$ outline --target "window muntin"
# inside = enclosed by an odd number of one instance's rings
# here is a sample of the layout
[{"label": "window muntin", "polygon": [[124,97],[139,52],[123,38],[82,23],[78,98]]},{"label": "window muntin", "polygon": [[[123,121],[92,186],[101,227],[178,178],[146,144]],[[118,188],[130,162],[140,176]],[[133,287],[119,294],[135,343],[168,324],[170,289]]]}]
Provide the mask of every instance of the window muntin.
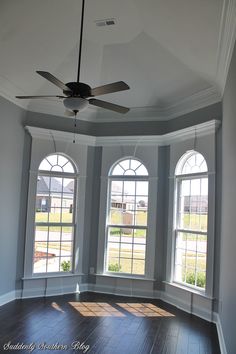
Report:
[{"label": "window muntin", "polygon": [[147,233],[148,197],[148,182],[147,178],[148,174],[146,167],[138,160],[130,158],[118,162],[112,169],[109,178],[109,187],[110,191],[108,201],[107,230],[107,238],[106,251],[105,268],[107,272],[114,272],[141,275],[145,274],[146,241]]},{"label": "window muntin", "polygon": [[175,257],[174,280],[189,286],[193,286],[198,288],[205,289],[206,283],[207,240],[208,206],[208,186],[207,165],[203,156],[194,151],[186,154],[181,158],[177,166],[176,170],[177,196],[176,224],[175,235]]},{"label": "window muntin", "polygon": [[75,218],[74,212],[75,208],[76,172],[75,168],[68,158],[62,155],[55,154],[47,157],[40,163],[37,181],[37,188],[35,210],[35,235],[33,265],[33,273],[63,272],[72,270]]}]

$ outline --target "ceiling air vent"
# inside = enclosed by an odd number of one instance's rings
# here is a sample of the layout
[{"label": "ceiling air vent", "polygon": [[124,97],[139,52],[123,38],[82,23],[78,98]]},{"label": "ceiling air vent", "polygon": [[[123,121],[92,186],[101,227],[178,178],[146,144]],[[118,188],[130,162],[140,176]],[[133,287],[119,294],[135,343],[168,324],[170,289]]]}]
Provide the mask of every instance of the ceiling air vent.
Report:
[{"label": "ceiling air vent", "polygon": [[96,20],[95,22],[96,26],[101,27],[107,26],[111,26],[116,24],[116,22],[114,18],[108,18],[110,19]]}]

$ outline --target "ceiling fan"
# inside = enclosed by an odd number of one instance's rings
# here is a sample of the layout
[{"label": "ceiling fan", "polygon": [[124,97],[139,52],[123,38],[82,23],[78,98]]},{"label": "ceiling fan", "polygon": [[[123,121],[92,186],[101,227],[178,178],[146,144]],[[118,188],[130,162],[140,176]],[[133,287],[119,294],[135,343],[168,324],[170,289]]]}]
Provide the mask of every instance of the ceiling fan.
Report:
[{"label": "ceiling fan", "polygon": [[40,75],[58,87],[63,91],[63,95],[51,95],[29,96],[16,96],[16,98],[21,99],[39,99],[56,98],[63,99],[63,103],[66,109],[66,114],[69,116],[76,116],[77,113],[85,109],[90,105],[96,106],[123,114],[128,112],[129,108],[118,105],[105,101],[94,98],[96,96],[117,92],[130,89],[129,87],[125,82],[121,81],[116,82],[94,88],[92,88],[87,84],[80,82],[81,57],[82,51],[83,30],[84,14],[85,0],[82,0],[82,4],[81,25],[80,34],[79,53],[78,64],[77,81],[75,82],[64,83],[60,80],[50,73],[45,71],[35,71]]}]

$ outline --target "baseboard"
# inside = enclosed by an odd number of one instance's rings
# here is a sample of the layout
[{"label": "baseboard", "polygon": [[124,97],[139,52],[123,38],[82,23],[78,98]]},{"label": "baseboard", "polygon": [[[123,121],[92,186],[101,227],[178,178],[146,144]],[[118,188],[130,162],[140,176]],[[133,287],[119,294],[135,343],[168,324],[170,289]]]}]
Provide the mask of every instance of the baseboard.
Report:
[{"label": "baseboard", "polygon": [[122,287],[115,287],[107,285],[93,284],[89,284],[87,292],[88,291],[90,291],[98,293],[103,293],[112,295],[125,296],[130,297],[134,297],[147,298],[154,299],[154,291],[152,290],[147,290],[141,289],[135,288],[137,289],[132,288]]},{"label": "baseboard", "polygon": [[227,353],[224,337],[222,328],[221,323],[221,321],[218,313],[217,312],[215,322],[216,324],[218,336],[220,346],[221,354],[227,354]]},{"label": "baseboard", "polygon": [[12,291],[11,291],[7,293],[0,296],[0,306],[4,305],[16,299],[16,291],[14,290]]},{"label": "baseboard", "polygon": [[213,313],[207,309],[201,308],[203,307],[198,307],[194,306],[194,309],[191,310],[190,305],[189,303],[185,302],[181,299],[169,294],[166,292],[162,291],[161,293],[161,297],[160,299],[167,303],[168,303],[190,314],[192,314],[209,322],[215,322],[215,313]]}]

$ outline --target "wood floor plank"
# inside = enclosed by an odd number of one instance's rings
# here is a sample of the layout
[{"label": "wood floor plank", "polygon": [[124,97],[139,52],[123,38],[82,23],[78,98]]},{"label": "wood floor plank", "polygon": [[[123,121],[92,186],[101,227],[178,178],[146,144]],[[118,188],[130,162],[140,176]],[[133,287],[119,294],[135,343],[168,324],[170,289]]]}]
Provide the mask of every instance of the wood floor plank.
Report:
[{"label": "wood floor plank", "polygon": [[[220,350],[215,325],[181,311],[172,306],[157,300],[143,299],[92,293],[84,293],[79,295],[75,294],[46,298],[18,300],[1,307],[0,312],[0,353],[3,352],[3,346],[10,341],[12,344],[23,343],[35,343],[36,349],[32,353],[83,353],[83,350],[72,350],[72,342],[87,346],[89,354],[215,354],[220,354]],[[57,343],[68,346],[67,350],[39,350],[38,346],[43,343],[47,345]],[[20,351],[20,353],[27,353],[27,351]]]}]

